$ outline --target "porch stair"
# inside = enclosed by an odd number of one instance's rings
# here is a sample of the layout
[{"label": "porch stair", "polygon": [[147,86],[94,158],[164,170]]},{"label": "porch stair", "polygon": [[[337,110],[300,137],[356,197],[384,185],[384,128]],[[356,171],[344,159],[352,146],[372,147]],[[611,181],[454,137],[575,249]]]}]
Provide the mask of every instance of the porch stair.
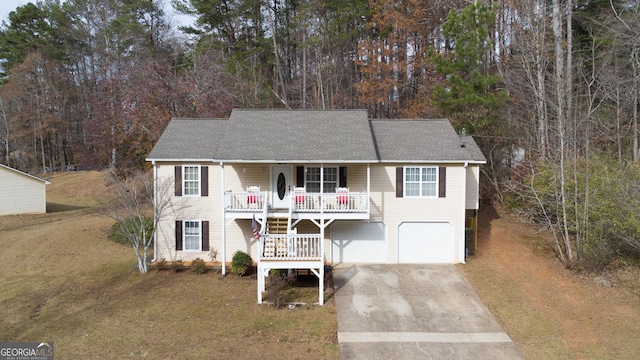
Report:
[{"label": "porch stair", "polygon": [[280,218],[272,217],[267,219],[267,233],[272,234],[287,234],[288,232],[288,220],[285,218]]}]

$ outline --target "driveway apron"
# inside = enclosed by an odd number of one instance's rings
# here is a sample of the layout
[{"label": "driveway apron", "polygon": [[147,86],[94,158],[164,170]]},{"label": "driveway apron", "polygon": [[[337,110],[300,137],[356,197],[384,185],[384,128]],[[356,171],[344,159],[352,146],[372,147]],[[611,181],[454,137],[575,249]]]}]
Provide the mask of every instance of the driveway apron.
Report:
[{"label": "driveway apron", "polygon": [[338,327],[338,340],[342,359],[489,359],[493,360],[508,359],[524,359],[523,355],[497,323],[470,286],[453,265],[377,264],[342,264],[333,269]]}]

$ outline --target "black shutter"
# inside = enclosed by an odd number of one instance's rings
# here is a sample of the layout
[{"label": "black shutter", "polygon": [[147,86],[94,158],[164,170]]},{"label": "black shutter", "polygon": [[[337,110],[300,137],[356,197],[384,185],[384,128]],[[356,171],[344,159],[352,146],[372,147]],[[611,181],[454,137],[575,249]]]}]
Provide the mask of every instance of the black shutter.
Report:
[{"label": "black shutter", "polygon": [[340,167],[339,170],[339,182],[338,186],[341,187],[347,187],[347,167]]},{"label": "black shutter", "polygon": [[183,245],[182,236],[182,221],[177,221],[175,222],[176,226],[175,233],[176,240],[175,244],[176,250],[182,250],[182,243]]},{"label": "black shutter", "polygon": [[209,251],[209,221],[202,221],[202,237],[201,235],[202,241],[202,251]]},{"label": "black shutter", "polygon": [[302,166],[297,166],[296,169],[296,187],[304,187],[304,167]]},{"label": "black shutter", "polygon": [[442,198],[446,197],[446,167],[439,167],[439,197]]},{"label": "black shutter", "polygon": [[182,167],[180,166],[175,166],[175,196],[182,196]]},{"label": "black shutter", "polygon": [[208,167],[206,166],[202,166],[201,169],[201,196],[208,196]]},{"label": "black shutter", "polygon": [[396,197],[401,198],[403,197],[403,188],[404,176],[403,167],[397,167],[396,170]]}]

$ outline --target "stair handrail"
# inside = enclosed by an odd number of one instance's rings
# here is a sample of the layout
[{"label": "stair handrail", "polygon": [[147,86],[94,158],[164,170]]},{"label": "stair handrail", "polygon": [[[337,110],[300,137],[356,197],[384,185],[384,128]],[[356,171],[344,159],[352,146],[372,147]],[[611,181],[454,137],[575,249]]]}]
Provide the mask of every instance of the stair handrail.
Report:
[{"label": "stair handrail", "polygon": [[293,207],[295,206],[294,199],[294,195],[293,191],[289,190],[289,202],[290,202],[289,206],[287,222],[287,234],[290,234],[292,230],[291,228],[292,222]]},{"label": "stair handrail", "polygon": [[269,204],[267,200],[268,195],[266,191],[264,193],[264,199],[265,199],[263,208],[262,221],[260,232],[260,233],[264,235],[267,224],[267,219]]}]

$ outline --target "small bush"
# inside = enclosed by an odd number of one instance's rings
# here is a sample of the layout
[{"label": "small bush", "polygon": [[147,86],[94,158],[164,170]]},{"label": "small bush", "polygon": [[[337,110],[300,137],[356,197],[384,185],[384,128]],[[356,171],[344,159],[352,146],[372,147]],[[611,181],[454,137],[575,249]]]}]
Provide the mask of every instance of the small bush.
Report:
[{"label": "small bush", "polygon": [[184,264],[183,260],[175,260],[177,261],[173,261],[171,267],[174,272],[180,272],[184,270]]},{"label": "small bush", "polygon": [[197,258],[191,262],[191,269],[194,273],[199,274],[204,274],[206,271],[206,267],[205,262],[203,259]]},{"label": "small bush", "polygon": [[218,250],[214,248],[211,248],[208,254],[208,255],[211,260],[213,268],[217,271],[215,272],[217,273],[220,267],[219,268],[217,258],[218,254]]},{"label": "small bush", "polygon": [[232,259],[231,268],[231,272],[238,275],[243,276],[247,273],[247,271],[252,264],[252,258],[246,253],[239,250],[234,253]]},{"label": "small bush", "polygon": [[[132,244],[126,234],[142,234],[142,227],[140,218],[133,217],[128,219],[122,224],[119,222],[114,223],[109,229],[108,238],[114,242],[126,245]],[[153,231],[153,218],[144,218],[143,222],[147,237],[144,242],[152,241]],[[124,226],[126,230],[124,232],[121,226]]]},{"label": "small bush", "polygon": [[579,269],[598,273],[603,270],[606,265],[611,261],[615,253],[614,247],[611,241],[601,236],[595,236],[585,240],[578,254],[578,264]]},{"label": "small bush", "polygon": [[280,269],[271,269],[269,273],[270,275],[277,276],[283,276],[288,273],[287,272],[287,271]]},{"label": "small bush", "polygon": [[157,261],[155,266],[158,271],[164,271],[169,269],[169,266],[165,258],[163,258],[158,261]]},{"label": "small bush", "polygon": [[289,286],[296,278],[292,276],[284,276],[285,272],[279,270],[275,271],[272,270],[267,279],[266,291],[264,293],[264,300],[271,303],[274,308],[279,309],[285,305],[287,298],[285,289],[286,290]]}]

